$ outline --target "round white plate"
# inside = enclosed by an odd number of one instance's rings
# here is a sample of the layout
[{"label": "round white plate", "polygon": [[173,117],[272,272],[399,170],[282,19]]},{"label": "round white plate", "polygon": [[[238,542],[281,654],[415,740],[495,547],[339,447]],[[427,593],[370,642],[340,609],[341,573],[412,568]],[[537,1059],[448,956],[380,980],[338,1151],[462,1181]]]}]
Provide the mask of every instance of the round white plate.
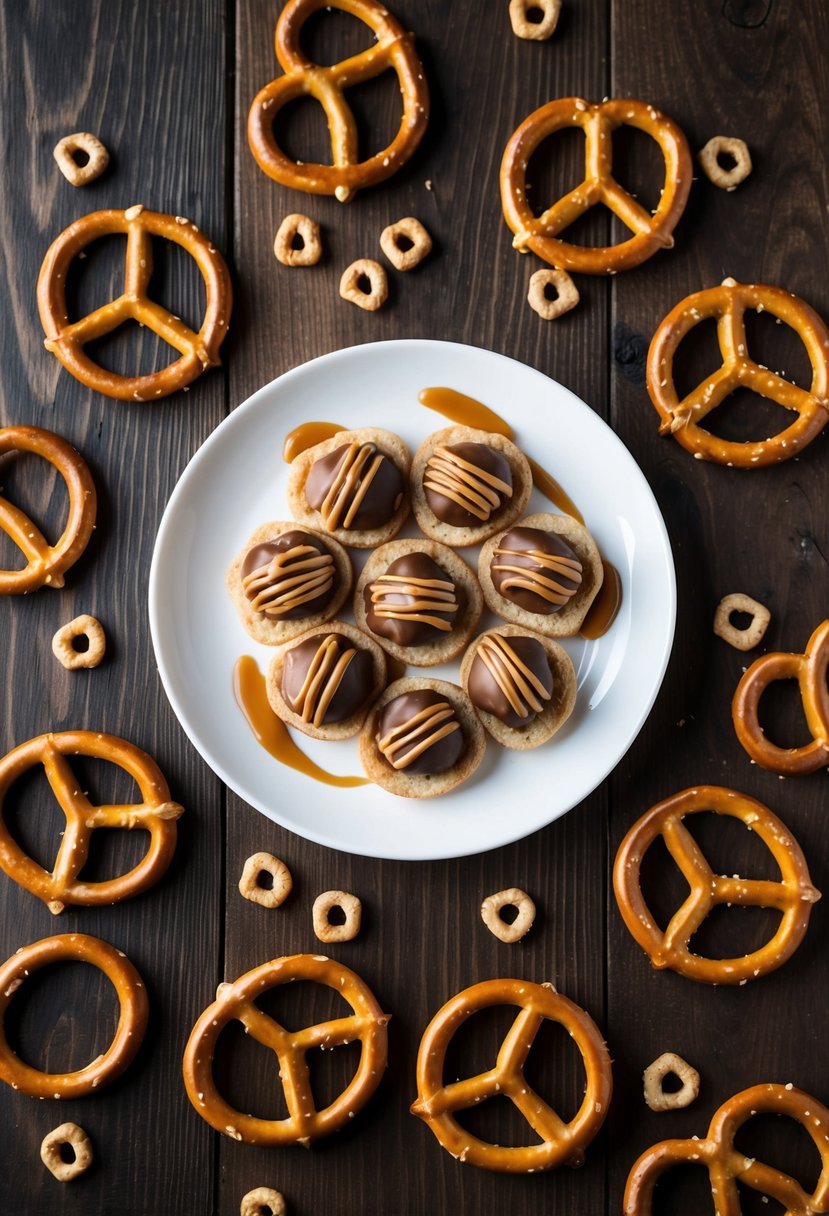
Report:
[{"label": "round white plate", "polygon": [[[338,351],[298,367],[259,390],[220,424],[192,459],[170,498],[156,540],[149,585],[150,625],[157,663],[166,693],[185,732],[215,773],[237,794],[268,817],[308,839],[354,854],[400,859],[433,859],[471,854],[515,841],[556,819],[581,802],[617,764],[640,730],[661,684],[673,639],[676,601],[672,554],[659,508],[637,464],[610,428],[569,390],[523,364],[479,348],[434,341],[410,340],[376,343]],[[251,653],[265,672],[273,650],[255,643],[243,629],[224,584],[226,568],[255,528],[268,520],[288,517],[281,447],[285,433],[304,421],[323,419],[351,428],[374,425],[398,432],[414,451],[427,434],[450,423],[417,403],[420,389],[439,385],[453,388],[489,404],[514,427],[518,444],[552,473],[579,507],[602,552],[621,572],[624,602],[612,629],[598,641],[567,640],[578,675],[577,705],[570,720],[550,743],[527,753],[506,751],[491,741],[476,776],[448,796],[431,800],[402,800],[372,785],[346,789],[327,786],[280,764],[257,743],[233,698],[232,671],[239,656]],[[296,733],[297,743],[322,767],[339,774],[361,774],[355,742],[323,743]],[[457,662],[425,673],[458,681]],[[534,490],[527,512],[554,509]],[[474,564],[477,550],[462,551]]]}]

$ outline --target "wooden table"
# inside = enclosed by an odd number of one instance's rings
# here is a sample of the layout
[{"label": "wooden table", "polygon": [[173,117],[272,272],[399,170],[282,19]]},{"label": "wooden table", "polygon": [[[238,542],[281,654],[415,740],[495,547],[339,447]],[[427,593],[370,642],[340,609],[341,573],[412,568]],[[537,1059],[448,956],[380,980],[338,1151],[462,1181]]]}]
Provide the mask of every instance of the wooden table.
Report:
[{"label": "wooden table", "polygon": [[[826,913],[819,905],[803,948],[780,972],[742,988],[709,988],[652,968],[623,928],[609,885],[611,860],[626,829],[652,803],[695,782],[729,783],[771,805],[799,837],[818,887],[829,885],[825,773],[784,781],[750,764],[731,730],[729,701],[746,659],[711,634],[712,611],[723,594],[742,590],[768,603],[774,617],[763,647],[798,651],[826,612],[827,543],[824,438],[798,460],[751,474],[700,463],[659,434],[644,386],[643,357],[656,322],[685,294],[723,279],[780,283],[829,316],[826,270],[829,10],[817,0],[704,0],[696,5],[640,0],[568,0],[552,42],[524,43],[510,33],[506,0],[394,0],[397,16],[416,33],[433,94],[431,126],[421,149],[401,174],[347,206],[288,192],[259,173],[243,134],[250,99],[276,72],[271,40],[278,5],[260,0],[160,0],[25,4],[3,4],[1,137],[5,188],[0,228],[4,289],[0,303],[0,419],[55,428],[85,454],[100,492],[99,528],[64,588],[2,603],[3,750],[44,731],[86,727],[124,735],[155,755],[185,809],[176,861],[159,887],[128,904],[52,915],[4,876],[0,885],[0,954],[64,928],[100,935],[125,951],[147,979],[152,1025],[134,1066],[97,1099],[42,1104],[1,1086],[0,1212],[134,1216],[237,1212],[241,1195],[256,1184],[281,1188],[294,1215],[619,1212],[626,1172],[643,1147],[668,1136],[703,1135],[712,1111],[729,1095],[756,1081],[792,1082],[828,1101]],[[280,830],[223,788],[179,729],[157,677],[147,624],[147,577],[159,516],[185,464],[219,422],[257,387],[306,360],[347,345],[397,337],[444,337],[510,354],[566,384],[608,421],[636,457],[658,498],[672,539],[680,594],[675,646],[663,688],[645,729],[609,779],[579,808],[529,839],[485,855],[432,864],[380,862],[335,853]],[[317,892],[338,887],[360,894],[367,914],[360,939],[335,953],[364,976],[393,1016],[389,1072],[369,1108],[347,1131],[311,1151],[255,1149],[218,1136],[189,1107],[179,1075],[183,1043],[218,983],[276,955],[316,949],[309,909]],[[581,307],[558,323],[543,324],[524,302],[535,259],[516,256],[500,214],[496,171],[508,134],[539,103],[568,95],[642,97],[676,118],[696,150],[714,133],[739,134],[752,148],[754,175],[733,194],[696,180],[674,249],[611,281],[580,278]],[[596,1017],[615,1059],[613,1108],[582,1169],[529,1177],[496,1176],[457,1164],[409,1112],[418,1039],[433,1011],[464,985],[505,974],[552,982]],[[90,210],[138,203],[193,218],[229,257],[237,300],[222,369],[157,405],[118,404],[84,389],[44,351],[33,289],[46,246],[70,221]],[[78,1067],[108,1043],[117,1016],[113,991],[91,968],[67,965],[40,974],[15,999],[8,1032],[25,1056],[44,1068]],[[412,277],[393,275],[389,306],[372,316],[338,299],[337,278],[353,257],[374,254],[379,229],[404,214],[417,214],[435,235],[436,254]],[[699,1101],[682,1113],[655,1115],[642,1104],[641,1069],[666,1048],[686,1056],[703,1075]],[[221,1073],[229,1097],[264,1114],[278,1112],[270,1066],[241,1034],[225,1045]],[[63,1119],[78,1120],[93,1137],[98,1162],[85,1179],[62,1188],[38,1161],[41,1137]],[[82,611],[98,615],[111,641],[106,663],[94,672],[65,673],[50,652],[53,631]],[[328,255],[311,273],[281,268],[270,251],[278,221],[290,210],[308,211],[323,222]],[[536,896],[539,920],[520,946],[501,945],[479,922],[481,897],[516,883]],[[286,859],[296,890],[280,913],[263,913],[235,889],[245,857],[264,848]],[[77,129],[97,132],[114,154],[106,176],[82,191],[67,185],[51,158],[58,138]],[[25,781],[8,819],[37,857],[52,858],[62,822],[39,782]],[[746,1133],[746,1151],[815,1180],[815,1153],[782,1125],[762,1117]],[[564,1113],[580,1100],[581,1072],[570,1045],[551,1031],[533,1076]],[[62,510],[61,493],[32,458],[3,469],[4,486],[49,526]],[[765,873],[769,861],[745,832],[706,822],[700,837],[723,872]],[[761,942],[771,914],[730,911],[704,931],[703,947],[738,952]],[[175,311],[197,320],[201,301],[185,259],[159,257],[159,290]],[[83,311],[117,291],[121,250],[108,240],[76,289]],[[354,105],[377,141],[396,125],[395,87],[387,79],[359,88]],[[618,139],[622,178],[651,202],[660,173],[645,140]],[[753,333],[762,361],[804,378],[804,357],[793,335],[769,324]],[[97,351],[116,370],[161,359],[155,340],[137,329]],[[504,1025],[494,1016],[458,1044],[457,1071],[488,1065]],[[535,166],[538,193],[578,180],[579,141],[562,138],[558,158]],[[766,726],[786,742],[803,739],[798,704],[787,688],[769,694]],[[709,1211],[705,1171],[682,1170],[669,1184],[675,1214]],[[316,26],[310,44],[335,59],[366,41],[339,14]],[[309,101],[288,123],[296,154],[325,154],[324,126]],[[90,861],[99,877],[138,858],[141,844],[132,834],[114,833]],[[476,1129],[507,1139],[521,1130],[497,1104],[475,1114]],[[324,1058],[319,1084],[333,1092],[355,1062],[350,1048]],[[664,913],[683,885],[655,865],[649,879]],[[604,244],[611,225],[598,213],[581,228],[581,239]],[[689,378],[713,359],[701,337],[682,371]],[[109,798],[111,776],[89,766],[83,780]],[[738,405],[731,433],[763,435]],[[320,1009],[296,992],[295,1023]],[[753,1196],[744,1212],[776,1211]]]}]

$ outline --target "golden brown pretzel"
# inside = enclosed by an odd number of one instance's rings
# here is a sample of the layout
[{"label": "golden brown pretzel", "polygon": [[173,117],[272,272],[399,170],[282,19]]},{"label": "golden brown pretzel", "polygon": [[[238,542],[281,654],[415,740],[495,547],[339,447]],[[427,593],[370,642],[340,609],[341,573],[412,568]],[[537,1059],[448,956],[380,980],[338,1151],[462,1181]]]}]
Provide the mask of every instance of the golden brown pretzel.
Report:
[{"label": "golden brown pretzel", "polygon": [[[790,1085],[760,1084],[740,1092],[725,1102],[714,1114],[705,1139],[698,1138],[666,1140],[647,1149],[634,1164],[628,1177],[624,1199],[624,1216],[651,1216],[654,1188],[661,1175],[675,1166],[701,1165],[708,1170],[711,1184],[714,1216],[739,1216],[742,1211],[738,1183],[776,1201],[788,1216],[816,1216],[829,1211],[829,1110],[814,1098]],[[820,1154],[822,1168],[815,1191],[809,1195],[794,1179],[779,1170],[744,1154],[735,1147],[734,1139],[741,1126],[755,1114],[777,1114],[793,1119],[805,1129]]]},{"label": "golden brown pretzel", "polygon": [[[565,98],[549,102],[527,117],[510,138],[504,153],[500,171],[501,200],[505,220],[515,235],[512,245],[522,253],[530,249],[553,267],[589,274],[613,274],[640,264],[660,249],[673,247],[672,233],[683,212],[692,179],[693,167],[686,139],[674,121],[644,102],[622,98],[593,105],[580,98]],[[527,199],[526,170],[531,156],[544,139],[560,129],[578,127],[586,134],[584,181],[536,217]],[[612,132],[622,125],[631,125],[655,139],[665,160],[665,179],[658,207],[652,215],[612,177]],[[559,234],[593,206],[602,204],[612,211],[634,235],[626,241],[609,247],[585,247],[561,241]]]},{"label": "golden brown pretzel", "polygon": [[[216,999],[198,1019],[187,1042],[183,1062],[184,1083],[189,1099],[202,1118],[221,1133],[247,1143],[273,1146],[297,1143],[307,1145],[347,1124],[352,1116],[365,1105],[379,1084],[387,1061],[387,1024],[389,1019],[363,980],[346,966],[321,956],[295,955],[272,960],[242,975],[235,982],[219,984]],[[245,1114],[230,1106],[218,1092],[213,1077],[212,1065],[216,1043],[223,1027],[232,1019],[241,1022],[247,1034],[274,1052],[289,1114],[286,1119],[264,1119]],[[296,980],[306,980],[329,986],[353,1007],[353,1014],[298,1030],[288,1032],[254,1003],[267,989]],[[362,1041],[360,1061],[353,1079],[331,1104],[321,1110],[316,1109],[305,1055],[318,1046],[327,1049],[356,1040]]]},{"label": "golden brown pretzel", "polygon": [[[795,952],[807,929],[812,906],[821,897],[810,881],[808,866],[799,845],[782,822],[760,802],[732,790],[715,786],[699,786],[673,795],[651,808],[634,824],[621,843],[614,864],[613,883],[618,905],[628,930],[658,969],[669,969],[703,983],[740,985],[778,968]],[[766,845],[780,869],[781,881],[760,880],[714,874],[696,841],[682,822],[686,816],[708,811],[740,820]],[[761,948],[747,955],[728,959],[712,959],[692,953],[688,943],[715,905],[769,907],[782,913],[776,932]],[[644,855],[660,836],[691,890],[663,933],[656,924],[640,888],[640,870]]]},{"label": "golden brown pretzel", "polygon": [[63,575],[83,553],[94,529],[97,502],[95,486],[88,467],[78,452],[66,441],[50,431],[32,426],[11,426],[0,428],[0,456],[14,452],[28,452],[40,456],[54,466],[66,484],[69,501],[67,522],[63,533],[54,545],[50,545],[35,525],[24,512],[0,496],[0,527],[18,547],[27,559],[27,565],[21,570],[0,570],[0,595],[22,594],[46,585],[56,588],[64,586]]},{"label": "golden brown pretzel", "polygon": [[[128,208],[103,210],[81,217],[64,230],[49,247],[40,270],[37,288],[39,314],[46,336],[45,345],[73,376],[96,391],[121,400],[153,401],[188,385],[207,368],[220,365],[219,350],[228,327],[232,304],[232,287],[226,263],[211,241],[189,219],[145,210],[140,204]],[[111,233],[127,236],[124,288],[122,295],[74,322],[69,322],[66,301],[67,274],[74,259],[92,242]],[[197,333],[146,294],[152,274],[152,237],[164,238],[185,249],[195,261],[205,283],[205,316]],[[180,358],[157,372],[141,376],[125,377],[106,370],[85,354],[85,344],[110,333],[129,320],[141,323],[180,353]]]},{"label": "golden brown pretzel", "polygon": [[[423,1035],[418,1053],[417,1074],[418,1096],[410,1110],[425,1121],[444,1148],[460,1161],[494,1171],[527,1173],[582,1163],[584,1152],[605,1120],[612,1090],[611,1061],[600,1032],[588,1014],[549,985],[506,979],[481,982],[452,997],[435,1015]],[[570,1034],[582,1056],[586,1073],[585,1095],[579,1110],[570,1122],[563,1121],[526,1082],[523,1070],[529,1051],[546,1018],[562,1025]],[[445,1058],[450,1039],[471,1014],[494,1005],[515,1005],[520,1010],[500,1049],[495,1066],[483,1074],[445,1085],[443,1078]],[[453,1114],[496,1096],[510,1098],[542,1143],[516,1147],[499,1146],[479,1139],[459,1125]]]},{"label": "golden brown pretzel", "polygon": [[[650,345],[647,363],[647,386],[652,401],[661,418],[660,434],[673,434],[680,444],[697,458],[741,468],[763,467],[793,457],[819,434],[829,419],[829,330],[817,313],[802,300],[788,292],[774,286],[739,284],[729,278],[717,287],[694,293],[677,304],[658,326]],[[750,309],[767,312],[794,329],[805,346],[812,368],[812,384],[808,392],[759,364],[748,355],[744,315]],[[712,434],[701,425],[708,414],[739,388],[749,389],[797,414],[797,419],[784,430],[767,439],[753,442],[727,441]],[[673,361],[680,342],[695,325],[709,318],[716,318],[718,339],[723,365],[680,400],[674,384]]]},{"label": "golden brown pretzel", "polygon": [[[829,618],[819,625],[810,638],[803,654],[771,652],[755,660],[740,679],[732,701],[732,718],[738,739],[751,758],[764,768],[785,776],[808,775],[829,764],[829,688],[827,684],[827,670],[829,666]],[[795,748],[782,748],[767,739],[758,719],[759,701],[770,684],[781,679],[797,679],[808,728],[812,738],[811,743]]]},{"label": "golden brown pretzel", "polygon": [[[110,1083],[127,1068],[140,1047],[148,1021],[148,999],[141,977],[129,959],[112,945],[89,935],[73,933],[48,937],[20,949],[0,966],[0,1079],[13,1088],[34,1097],[54,1099],[76,1098],[90,1094]],[[4,1026],[5,1014],[13,996],[31,973],[51,964],[66,961],[81,961],[96,967],[104,973],[115,988],[120,1006],[119,1019],[114,1038],[106,1052],[81,1069],[70,1073],[45,1073],[25,1063],[12,1050],[6,1040]]]},{"label": "golden brown pretzel", "polygon": [[[176,843],[176,821],[184,809],[171,800],[166,780],[152,758],[131,743],[109,735],[88,731],[70,731],[41,735],[18,746],[0,760],[0,866],[10,878],[45,902],[56,915],[67,905],[93,906],[113,903],[137,894],[157,883],[171,862]],[[10,787],[23,774],[36,765],[43,765],[46,777],[67,821],[51,873],[29,857],[12,837],[2,817],[3,804]],[[141,862],[125,874],[104,881],[86,882],[79,876],[87,859],[92,831],[101,828],[141,828],[150,833],[149,847]],[[94,805],[88,800],[72,770],[69,756],[82,755],[108,761],[126,770],[138,786],[142,801],[123,805]]]},{"label": "golden brown pretzel", "polygon": [[[419,144],[428,123],[429,97],[423,69],[414,47],[414,35],[406,33],[387,8],[376,0],[288,0],[277,22],[275,38],[276,56],[285,74],[262,88],[253,101],[248,118],[248,142],[259,167],[270,177],[284,185],[311,193],[333,195],[347,203],[359,190],[385,180],[407,161]],[[367,160],[359,161],[357,125],[344,96],[344,89],[374,78],[389,68],[395,71],[399,80],[403,109],[400,128],[390,144]],[[294,162],[277,146],[272,122],[281,109],[296,98],[312,95],[325,110],[332,147],[333,165]],[[343,61],[326,66],[317,65],[303,53],[300,43],[302,28],[312,13],[333,8],[351,14],[371,28],[377,43]]]}]

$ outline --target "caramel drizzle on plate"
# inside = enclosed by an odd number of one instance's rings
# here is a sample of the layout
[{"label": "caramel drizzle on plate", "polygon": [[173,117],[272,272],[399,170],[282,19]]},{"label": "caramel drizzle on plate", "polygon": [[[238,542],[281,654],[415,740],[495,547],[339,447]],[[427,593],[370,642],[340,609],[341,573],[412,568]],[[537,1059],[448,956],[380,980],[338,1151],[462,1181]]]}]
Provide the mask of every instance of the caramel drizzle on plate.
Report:
[{"label": "caramel drizzle on plate", "polygon": [[308,668],[305,680],[293,702],[293,710],[306,722],[320,726],[350,663],[357,654],[356,648],[350,646],[341,653],[338,635],[329,635],[322,640]]},{"label": "caramel drizzle on plate", "polygon": [[[369,588],[374,615],[378,618],[422,623],[439,630],[449,632],[453,627],[452,619],[457,612],[459,607],[454,584],[447,580],[420,578],[386,573],[371,583]],[[411,597],[411,602],[394,602],[391,597],[403,595]],[[449,619],[445,619],[437,613],[444,613]]]},{"label": "caramel drizzle on plate", "polygon": [[328,592],[334,584],[334,561],[330,553],[320,553],[314,546],[296,545],[283,552],[275,554],[269,562],[246,575],[242,581],[243,588],[254,610],[275,617],[289,613]]},{"label": "caramel drizzle on plate", "polygon": [[484,636],[479,643],[477,655],[485,666],[512,709],[521,718],[528,717],[531,711],[538,715],[544,708],[544,702],[551,701],[551,694],[530,668],[520,659],[507,640],[496,634]]},{"label": "caramel drizzle on plate", "polygon": [[428,460],[423,484],[425,488],[433,490],[456,504],[483,522],[487,522],[493,511],[498,509],[504,498],[512,498],[512,487],[493,474],[464,459],[444,446],[437,446]]},{"label": "caramel drizzle on plate", "polygon": [[395,770],[404,770],[433,745],[460,728],[460,724],[455,717],[453,707],[446,701],[440,701],[425,708],[378,740],[378,748]]},{"label": "caramel drizzle on plate", "polygon": [[[581,581],[582,566],[579,560],[560,555],[545,553],[539,550],[520,551],[521,556],[534,559],[540,569],[535,570],[504,562],[493,564],[493,570],[510,572],[511,576],[503,581],[500,588],[501,593],[511,589],[528,590],[558,607],[568,604],[578,587],[569,587],[556,579],[569,578],[578,585]],[[516,550],[495,549],[496,557],[516,557]]]},{"label": "caramel drizzle on plate", "polygon": [[349,528],[361,505],[377,472],[385,457],[373,444],[351,442],[320,508],[320,513],[328,530],[340,527]]}]

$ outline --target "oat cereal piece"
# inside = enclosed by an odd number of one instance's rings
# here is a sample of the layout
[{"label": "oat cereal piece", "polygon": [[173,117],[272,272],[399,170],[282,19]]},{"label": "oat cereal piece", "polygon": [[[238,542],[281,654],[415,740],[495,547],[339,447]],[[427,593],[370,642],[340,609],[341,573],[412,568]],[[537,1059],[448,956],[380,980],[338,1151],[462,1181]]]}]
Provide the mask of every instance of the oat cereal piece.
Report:
[{"label": "oat cereal piece", "polygon": [[[741,651],[748,651],[759,645],[766,633],[771,617],[770,611],[762,604],[743,593],[733,593],[723,597],[716,610],[713,626],[714,633],[733,647]],[[745,628],[738,628],[731,622],[731,616],[737,612],[747,613],[753,618]]]},{"label": "oat cereal piece", "polygon": [[[492,934],[504,943],[511,944],[523,938],[532,926],[536,913],[536,907],[529,895],[519,888],[509,888],[485,898],[481,906],[481,918]],[[511,906],[516,908],[518,915],[511,924],[502,918],[503,909]]]},{"label": "oat cereal piece", "polygon": [[[347,267],[340,280],[339,293],[342,298],[369,312],[378,311],[386,301],[388,296],[388,281],[385,269],[373,259],[360,258]],[[359,283],[364,278],[369,282],[369,290],[365,291]]]},{"label": "oat cereal piece", "polygon": [[[300,213],[292,213],[285,217],[277,231],[274,243],[274,255],[281,264],[291,267],[304,267],[317,264],[322,256],[322,247],[319,224],[311,218]],[[297,248],[294,242],[298,239],[303,243]]]},{"label": "oat cereal piece", "polygon": [[[47,1134],[42,1141],[40,1149],[41,1160],[59,1182],[69,1182],[85,1173],[93,1162],[93,1150],[89,1136],[80,1126],[72,1122],[65,1122]],[[74,1153],[74,1159],[70,1162],[64,1161],[61,1150],[64,1145],[69,1145]]]},{"label": "oat cereal piece", "polygon": [[240,1206],[240,1216],[286,1216],[287,1209],[283,1194],[270,1187],[261,1186],[250,1191],[242,1198]]},{"label": "oat cereal piece", "polygon": [[[104,629],[96,618],[90,615],[81,615],[59,629],[54,635],[52,641],[52,649],[55,656],[66,669],[71,670],[97,667],[105,657],[106,641]],[[81,651],[74,644],[77,640],[85,637],[88,642],[88,649]]]},{"label": "oat cereal piece", "polygon": [[[107,168],[109,161],[109,153],[101,141],[93,134],[86,132],[80,132],[63,137],[55,147],[53,154],[58,166],[65,177],[73,186],[81,187],[97,179]],[[87,162],[81,166],[76,158],[77,153],[85,154],[88,158]]]},{"label": "oat cereal piece", "polygon": [[[576,307],[580,299],[579,293],[570,275],[564,270],[553,268],[536,271],[529,281],[528,302],[533,309],[543,320],[553,320]],[[552,286],[558,294],[552,299],[548,298],[546,291],[547,286]]]},{"label": "oat cereal piece", "polygon": [[[688,1107],[699,1095],[700,1076],[698,1072],[682,1058],[673,1052],[665,1052],[644,1070],[643,1077],[645,1102],[652,1111],[660,1112]],[[682,1087],[676,1092],[666,1092],[663,1088],[664,1077],[674,1074],[682,1083]]]},{"label": "oat cereal piece", "polygon": [[[546,40],[554,33],[560,16],[561,0],[510,0],[509,15],[514,35],[525,40]],[[540,21],[531,21],[528,14],[536,10],[542,14]]]},{"label": "oat cereal piece", "polygon": [[[325,943],[339,943],[353,940],[360,933],[362,905],[359,898],[350,893],[339,890],[332,890],[320,894],[314,902],[312,915],[314,932],[318,939]],[[330,913],[336,908],[341,909],[345,917],[344,923],[340,924],[330,923]]]},{"label": "oat cereal piece", "polygon": [[[281,860],[266,852],[258,852],[248,858],[245,862],[238,886],[241,895],[246,899],[266,908],[277,908],[286,900],[292,889],[292,876],[287,866]],[[259,875],[264,871],[272,876],[273,884],[271,890],[260,885]]]},{"label": "oat cereal piece", "polygon": [[[715,136],[699,151],[698,158],[702,169],[711,182],[719,188],[730,191],[734,189],[748,177],[752,170],[752,162],[748,147],[744,141],[738,138],[723,136]],[[736,164],[730,169],[723,168],[718,159],[721,155],[731,156]]]},{"label": "oat cereal piece", "polygon": [[[380,238],[381,249],[392,264],[398,271],[405,272],[414,268],[429,255],[432,249],[432,240],[428,232],[421,222],[414,217],[406,217],[384,228]],[[401,248],[400,243],[401,236],[411,243],[408,248]]]}]

